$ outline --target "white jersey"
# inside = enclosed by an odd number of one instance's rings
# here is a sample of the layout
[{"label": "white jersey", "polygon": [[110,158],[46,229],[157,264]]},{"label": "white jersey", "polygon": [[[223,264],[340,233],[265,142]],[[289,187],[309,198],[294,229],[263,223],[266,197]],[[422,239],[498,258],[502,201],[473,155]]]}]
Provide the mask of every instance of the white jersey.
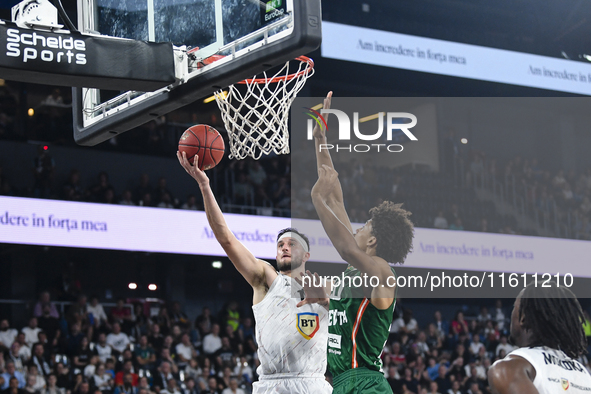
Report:
[{"label": "white jersey", "polygon": [[577,393],[591,393],[591,376],[585,367],[579,362],[568,357],[564,352],[546,347],[536,347],[532,348],[522,348],[512,351],[510,355],[518,356],[527,360],[536,370],[536,374],[533,383],[540,394]]},{"label": "white jersey", "polygon": [[[316,304],[310,304],[297,308],[300,298],[292,297],[292,278],[279,273],[262,301],[252,307],[256,324],[256,338],[258,345],[258,356],[261,364],[256,371],[262,380],[286,377],[323,379],[327,364],[328,312],[323,306]],[[299,286],[295,291],[301,290],[301,286],[294,281],[294,286]]]}]

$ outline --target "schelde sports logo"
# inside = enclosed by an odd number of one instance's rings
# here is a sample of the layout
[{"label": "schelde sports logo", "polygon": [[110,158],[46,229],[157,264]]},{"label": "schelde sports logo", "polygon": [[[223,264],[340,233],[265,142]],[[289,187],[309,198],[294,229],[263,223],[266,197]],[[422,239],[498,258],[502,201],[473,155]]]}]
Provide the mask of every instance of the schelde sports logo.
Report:
[{"label": "schelde sports logo", "polygon": [[44,62],[64,63],[82,65],[87,64],[86,53],[86,45],[85,40],[75,39],[71,36],[55,35],[49,35],[37,31],[29,32],[28,30],[23,32],[19,29],[7,28],[6,47],[6,51],[5,56],[10,57],[19,58],[25,63],[29,61],[40,60]]},{"label": "schelde sports logo", "polygon": [[[416,116],[410,113],[402,112],[380,112],[374,115],[368,116],[360,119],[358,111],[353,113],[353,127],[351,127],[351,122],[349,117],[345,112],[335,109],[323,109],[319,112],[311,108],[304,108],[309,112],[305,113],[312,118],[307,120],[307,140],[313,140],[313,134],[314,122],[320,127],[324,127],[328,131],[327,121],[325,115],[332,114],[336,116],[338,123],[338,141],[351,141],[351,128],[353,129],[353,133],[356,138],[363,141],[371,141],[374,143],[348,144],[319,144],[319,151],[326,150],[330,150],[354,152],[385,151],[394,153],[403,151],[403,146],[398,143],[392,143],[395,135],[400,134],[410,141],[418,141],[417,137],[409,130],[418,124]],[[372,134],[365,134],[360,131],[359,124],[374,119],[378,119],[378,130]],[[378,143],[383,139],[384,129],[386,129],[386,143]]]}]

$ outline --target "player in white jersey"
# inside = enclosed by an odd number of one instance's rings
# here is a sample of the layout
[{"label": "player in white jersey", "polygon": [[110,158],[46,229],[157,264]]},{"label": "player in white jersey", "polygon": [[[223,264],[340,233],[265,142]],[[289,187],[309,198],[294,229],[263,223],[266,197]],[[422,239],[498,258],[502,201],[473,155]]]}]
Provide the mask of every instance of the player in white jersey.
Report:
[{"label": "player in white jersey", "polygon": [[[294,278],[299,279],[305,272],[305,262],[310,258],[308,238],[294,229],[281,230],[277,238],[277,252],[276,259],[279,273],[267,262],[256,258],[234,235],[227,226],[221,210],[209,185],[209,178],[196,166],[192,166],[187,159],[186,154],[177,152],[177,156],[182,166],[197,182],[203,195],[205,210],[210,225],[216,238],[236,268],[253,288],[253,308],[256,326],[256,337],[259,348],[258,355],[261,364],[257,370],[259,381],[253,384],[253,394],[279,394],[283,393],[312,394],[332,394],[332,388],[324,378],[326,367],[326,354],[328,334],[328,299],[323,289],[305,288],[305,295],[310,299],[314,299],[319,302],[301,301],[304,295],[301,287]],[[301,293],[301,297],[293,296]]]},{"label": "player in white jersey", "polygon": [[512,343],[520,348],[513,351],[502,360],[497,361],[488,371],[489,386],[494,394],[528,394],[591,393],[591,376],[585,367],[576,359],[586,352],[586,342],[582,324],[584,317],[581,307],[573,293],[567,287],[557,287],[556,282],[550,282],[550,288],[541,288],[542,282],[533,282],[520,293],[515,301],[511,319],[510,337]]}]

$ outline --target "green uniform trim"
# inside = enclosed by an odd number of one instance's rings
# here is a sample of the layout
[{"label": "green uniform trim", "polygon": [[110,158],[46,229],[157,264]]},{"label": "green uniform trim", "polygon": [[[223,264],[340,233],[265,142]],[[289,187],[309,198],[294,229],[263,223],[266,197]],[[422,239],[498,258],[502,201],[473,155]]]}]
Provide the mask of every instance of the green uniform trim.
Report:
[{"label": "green uniform trim", "polygon": [[393,393],[391,387],[381,372],[373,371],[363,367],[360,368],[352,369],[345,372],[333,379],[333,394],[384,394]]},{"label": "green uniform trim", "polygon": [[[363,293],[366,289],[350,286],[348,281],[343,280],[340,287],[334,288],[331,296],[329,316],[329,331],[328,360],[329,370],[335,378],[349,370],[362,368],[380,373],[382,366],[381,354],[388,338],[390,326],[392,322],[395,301],[385,310],[377,309]],[[344,272],[344,278],[362,276],[361,272],[350,265]]]}]

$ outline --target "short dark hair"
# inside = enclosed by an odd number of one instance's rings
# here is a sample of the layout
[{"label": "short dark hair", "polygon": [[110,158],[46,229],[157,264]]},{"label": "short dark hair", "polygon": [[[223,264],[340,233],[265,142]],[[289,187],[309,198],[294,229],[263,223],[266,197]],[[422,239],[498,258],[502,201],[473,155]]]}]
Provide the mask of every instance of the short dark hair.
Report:
[{"label": "short dark hair", "polygon": [[390,263],[403,263],[407,255],[412,249],[412,242],[414,235],[414,226],[409,218],[412,213],[402,208],[402,204],[396,204],[390,201],[385,201],[370,210],[372,229],[372,233],[376,238],[377,243],[376,250],[376,255],[384,259]]},{"label": "short dark hair", "polygon": [[309,252],[310,248],[310,243],[308,237],[304,234],[298,231],[296,228],[289,227],[279,231],[276,242],[278,242],[280,237],[284,234],[288,232],[292,232],[297,234],[303,238],[307,245],[308,249]]}]

